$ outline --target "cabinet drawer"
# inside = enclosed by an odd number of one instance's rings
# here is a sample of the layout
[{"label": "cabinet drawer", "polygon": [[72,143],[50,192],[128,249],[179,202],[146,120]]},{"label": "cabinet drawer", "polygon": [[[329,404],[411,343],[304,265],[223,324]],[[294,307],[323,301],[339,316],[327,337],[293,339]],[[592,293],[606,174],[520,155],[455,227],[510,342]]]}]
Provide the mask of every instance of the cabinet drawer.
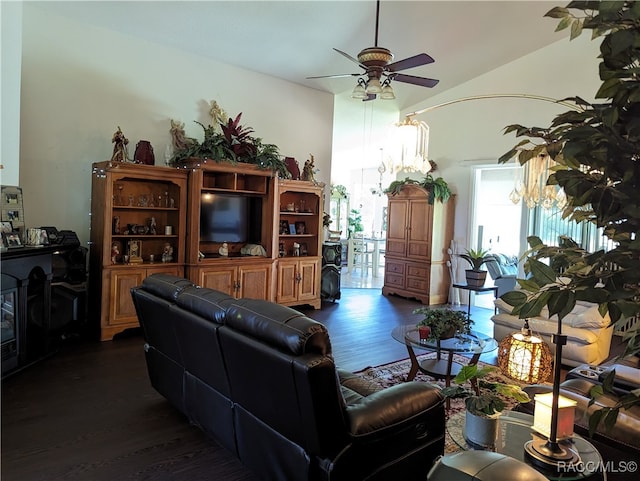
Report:
[{"label": "cabinet drawer", "polygon": [[404,287],[404,276],[397,274],[387,272],[385,276],[385,285],[392,286],[400,287]]},{"label": "cabinet drawer", "polygon": [[386,273],[400,274],[403,275],[405,271],[405,264],[403,263],[390,261],[388,258],[386,261],[386,265],[385,269]]},{"label": "cabinet drawer", "polygon": [[407,264],[407,275],[410,276],[425,279],[429,278],[428,277],[428,270],[426,267],[422,266],[413,265],[409,264],[408,266]]},{"label": "cabinet drawer", "polygon": [[407,281],[407,289],[419,291],[424,293],[428,291],[428,280],[426,279],[414,278],[408,277],[406,283]]}]

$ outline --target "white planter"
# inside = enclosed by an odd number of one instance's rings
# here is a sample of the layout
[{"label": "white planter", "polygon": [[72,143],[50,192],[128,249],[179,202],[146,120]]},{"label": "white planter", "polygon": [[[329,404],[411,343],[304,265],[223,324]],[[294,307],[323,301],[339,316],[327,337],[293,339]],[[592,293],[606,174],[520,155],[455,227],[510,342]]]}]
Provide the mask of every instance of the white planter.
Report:
[{"label": "white planter", "polygon": [[466,410],[465,426],[464,431],[465,439],[472,444],[483,447],[490,447],[494,446],[498,436],[499,420],[499,415],[490,417],[478,416]]}]

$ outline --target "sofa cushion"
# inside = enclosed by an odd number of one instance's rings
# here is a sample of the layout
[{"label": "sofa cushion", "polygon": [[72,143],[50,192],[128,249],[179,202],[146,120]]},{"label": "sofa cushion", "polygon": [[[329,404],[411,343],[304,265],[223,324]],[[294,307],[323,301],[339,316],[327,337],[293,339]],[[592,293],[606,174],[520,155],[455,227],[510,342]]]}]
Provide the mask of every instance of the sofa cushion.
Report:
[{"label": "sofa cushion", "polygon": [[167,274],[153,274],[144,279],[142,284],[145,290],[157,296],[174,302],[181,291],[188,287],[195,286],[192,282],[186,279]]},{"label": "sofa cushion", "polygon": [[310,353],[322,355],[331,355],[331,347],[327,330],[322,324],[305,316],[294,309],[267,301],[252,299],[242,299],[232,302],[228,307],[226,317],[226,323],[231,327],[260,340],[283,352],[299,356]]},{"label": "sofa cushion", "polygon": [[[608,327],[610,323],[610,319],[608,315],[603,318],[598,309],[598,304],[591,303],[583,301],[577,301],[575,306],[572,311],[563,318],[563,325],[569,326],[579,329],[599,329]],[[510,314],[512,311],[512,307],[500,298],[495,300],[495,304],[499,311]],[[539,318],[549,319],[548,310],[545,306],[541,311]],[[558,318],[554,315],[551,319],[552,321]]]},{"label": "sofa cushion", "polygon": [[207,288],[201,288],[193,286],[184,289],[178,296],[176,300],[177,305],[202,317],[218,324],[223,324],[225,319],[226,306],[233,301],[233,298],[222,292]]}]

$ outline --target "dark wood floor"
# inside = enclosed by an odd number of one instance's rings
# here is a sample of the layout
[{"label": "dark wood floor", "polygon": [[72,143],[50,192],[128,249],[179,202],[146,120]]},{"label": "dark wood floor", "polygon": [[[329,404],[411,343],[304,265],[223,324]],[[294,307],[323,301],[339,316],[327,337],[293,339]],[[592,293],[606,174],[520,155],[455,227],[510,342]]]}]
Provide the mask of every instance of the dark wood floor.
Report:
[{"label": "dark wood floor", "polygon": [[[102,343],[74,340],[62,344],[56,354],[2,381],[2,435],[1,476],[4,481],[42,481],[65,480],[91,481],[136,480],[215,480],[246,481],[257,479],[231,455],[192,426],[151,388],[147,376],[140,333],[134,330],[112,341]],[[390,331],[396,324],[413,322],[419,318],[411,312],[421,304],[397,297],[383,297],[379,290],[345,289],[341,301],[323,304],[322,310],[305,310],[308,315],[324,323],[329,330],[337,365],[351,371],[407,358],[406,347],[390,338]],[[491,309],[472,309],[476,330],[491,334],[490,320]]]}]

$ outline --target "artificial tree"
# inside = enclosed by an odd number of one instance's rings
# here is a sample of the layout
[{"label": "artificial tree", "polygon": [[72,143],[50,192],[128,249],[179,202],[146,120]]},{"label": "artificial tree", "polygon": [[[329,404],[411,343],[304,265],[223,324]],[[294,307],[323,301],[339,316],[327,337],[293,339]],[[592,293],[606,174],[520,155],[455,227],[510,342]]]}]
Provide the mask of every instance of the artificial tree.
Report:
[{"label": "artificial tree", "polygon": [[[557,30],[571,28],[570,38],[574,39],[585,30],[592,30],[592,39],[601,38],[599,71],[602,83],[595,97],[597,103],[590,103],[579,97],[564,99],[575,104],[576,109],[557,115],[551,125],[545,128],[510,125],[504,131],[526,138],[499,159],[503,164],[516,156],[522,166],[540,153],[548,153],[557,163],[547,181],[547,185],[557,185],[563,188],[568,198],[562,217],[578,222],[586,222],[602,228],[604,235],[614,242],[615,247],[607,251],[588,252],[571,239],[562,238],[557,246],[544,245],[538,237],[529,237],[528,258],[524,266],[527,279],[517,280],[523,290],[509,292],[502,296],[520,318],[537,316],[545,305],[551,315],[557,315],[561,319],[571,311],[579,299],[598,303],[602,314],[608,312],[613,322],[640,315],[640,194],[640,1],[576,1],[549,11],[545,16],[560,19]],[[627,334],[626,354],[638,354],[640,350],[640,331],[634,330]],[[615,422],[617,408],[597,416],[608,424]]]}]

